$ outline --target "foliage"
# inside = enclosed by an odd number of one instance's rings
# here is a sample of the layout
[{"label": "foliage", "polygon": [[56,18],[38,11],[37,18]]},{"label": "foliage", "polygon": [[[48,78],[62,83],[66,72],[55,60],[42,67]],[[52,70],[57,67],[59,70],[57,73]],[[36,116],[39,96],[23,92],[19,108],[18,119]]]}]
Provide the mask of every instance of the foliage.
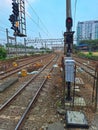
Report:
[{"label": "foliage", "polygon": [[0,47],[0,59],[5,59],[7,56],[7,51],[2,47]]},{"label": "foliage", "polygon": [[81,44],[87,44],[90,50],[98,50],[98,39],[94,40],[82,40],[78,43]]},{"label": "foliage", "polygon": [[[21,48],[25,48],[25,45],[21,44],[17,44],[17,45],[10,43],[5,45],[7,46],[5,47],[9,47],[16,48],[14,47]],[[34,46],[26,46],[26,48],[34,49]]]},{"label": "foliage", "polygon": [[85,54],[81,52],[79,52],[78,55],[80,57],[90,59],[94,60],[98,60],[98,56],[93,55],[93,53],[91,52],[87,52],[89,53]]},{"label": "foliage", "polygon": [[45,48],[43,47],[41,47],[40,50],[45,50]]},{"label": "foliage", "polygon": [[75,44],[73,44],[73,53],[77,53],[76,54],[80,51],[77,49],[77,45]]},{"label": "foliage", "polygon": [[93,53],[91,52],[89,52],[88,55],[93,56]]}]

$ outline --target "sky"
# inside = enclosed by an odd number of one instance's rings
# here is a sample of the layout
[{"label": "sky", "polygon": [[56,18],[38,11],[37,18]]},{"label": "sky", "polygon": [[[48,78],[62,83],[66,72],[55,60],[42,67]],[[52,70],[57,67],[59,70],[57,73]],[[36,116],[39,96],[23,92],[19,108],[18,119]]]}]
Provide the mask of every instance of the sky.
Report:
[{"label": "sky", "polygon": [[[27,39],[32,39],[40,37],[43,38],[62,38],[63,36],[63,34],[66,30],[65,24],[66,18],[66,0],[24,0],[25,2],[26,21]],[[75,31],[76,33],[76,28],[78,21],[79,21],[98,20],[98,0],[75,0],[71,0],[71,6],[73,22],[73,27],[72,31]],[[6,42],[6,28],[7,28],[9,32],[9,36],[13,36],[13,30],[9,29],[11,28],[11,24],[9,20],[9,15],[13,14],[12,13],[12,0],[1,0],[0,5],[0,42]],[[24,38],[18,38],[18,42],[22,42]],[[75,7],[75,2],[77,1],[76,8]]]}]

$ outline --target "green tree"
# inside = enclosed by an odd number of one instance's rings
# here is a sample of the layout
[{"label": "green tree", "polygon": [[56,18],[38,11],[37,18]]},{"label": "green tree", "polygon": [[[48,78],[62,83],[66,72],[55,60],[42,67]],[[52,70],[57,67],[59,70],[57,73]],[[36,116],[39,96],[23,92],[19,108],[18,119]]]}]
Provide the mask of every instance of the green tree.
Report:
[{"label": "green tree", "polygon": [[98,50],[98,39],[94,40],[81,40],[79,44],[87,44],[89,48],[90,51],[93,50],[95,51]]},{"label": "green tree", "polygon": [[7,51],[2,47],[0,47],[0,59],[5,59],[7,55]]}]

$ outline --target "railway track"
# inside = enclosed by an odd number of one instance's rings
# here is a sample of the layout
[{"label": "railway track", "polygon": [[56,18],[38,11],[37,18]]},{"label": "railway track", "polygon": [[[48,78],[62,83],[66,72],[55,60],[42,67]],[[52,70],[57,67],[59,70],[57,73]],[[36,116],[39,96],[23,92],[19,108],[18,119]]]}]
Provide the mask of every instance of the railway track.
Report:
[{"label": "railway track", "polygon": [[[17,75],[19,74],[12,74],[11,76],[7,76],[7,79],[5,76],[4,80],[3,80],[0,82],[6,83],[6,82],[14,79],[18,79],[18,82],[16,82],[9,86],[11,87],[7,88],[5,89],[7,90],[2,91],[2,87],[0,90],[1,90],[0,93],[0,98],[1,96],[0,100],[0,104],[2,104],[11,97],[14,93],[20,89],[23,84],[27,82],[30,78],[33,78],[31,77],[35,75],[31,73],[32,74],[27,74],[27,76],[23,77]],[[41,66],[36,68],[38,70],[36,72],[38,73],[43,66],[53,57],[56,55],[50,55],[49,57],[45,57],[42,59],[41,58],[38,60],[42,60],[42,61]],[[34,62],[33,62],[32,65],[36,63]]]},{"label": "railway track", "polygon": [[1,104],[0,111],[0,121],[1,119],[0,124],[2,129],[11,130],[16,129],[14,130],[18,130],[22,124],[22,123],[29,111],[32,106],[35,102],[41,90],[47,79],[47,77],[52,69],[54,63],[56,62],[57,58],[58,57],[53,58],[52,56],[52,60],[47,63],[40,71],[40,72],[31,78],[26,84],[22,86],[20,90],[19,90],[6,102],[2,105]]},{"label": "railway track", "polygon": [[51,57],[51,55],[46,56],[48,55],[44,56],[42,56],[37,58],[33,58],[33,60],[29,59],[29,60],[24,62],[20,65],[19,66],[12,69],[6,71],[0,74],[0,80],[2,80],[18,72],[22,69],[26,68],[27,66],[32,65],[38,61],[41,61],[41,58],[43,60],[45,58]]},{"label": "railway track", "polygon": [[93,66],[93,65],[89,63],[88,65],[87,60],[82,59],[84,60],[80,59],[82,58],[78,58],[74,57],[74,61],[75,60],[77,66],[83,71],[84,71],[94,78],[96,78],[96,72],[97,66],[96,68],[97,62],[95,66]]},{"label": "railway track", "polygon": [[84,63],[85,61],[85,63],[90,65],[91,66],[95,68],[98,63],[98,61],[93,60],[85,58],[79,57],[74,55],[72,56],[76,59],[78,59]]}]

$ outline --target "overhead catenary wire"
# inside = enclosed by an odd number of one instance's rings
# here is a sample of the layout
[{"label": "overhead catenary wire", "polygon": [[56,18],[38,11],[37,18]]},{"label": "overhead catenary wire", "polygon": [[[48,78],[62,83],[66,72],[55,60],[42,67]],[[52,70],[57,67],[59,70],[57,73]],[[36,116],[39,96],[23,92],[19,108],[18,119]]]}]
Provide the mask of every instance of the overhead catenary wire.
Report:
[{"label": "overhead catenary wire", "polygon": [[30,16],[28,12],[25,12],[26,14],[33,22],[34,23],[46,34],[49,34],[45,32],[41,26],[39,26],[39,24]]},{"label": "overhead catenary wire", "polygon": [[[28,5],[31,7],[32,10],[34,13],[36,15],[41,24],[42,24],[44,28],[47,33],[47,34],[51,35],[43,22],[42,22],[41,18],[38,15],[29,2],[28,2],[28,0],[25,1],[28,3]],[[38,26],[40,26],[39,23]],[[33,20],[34,21],[34,20]],[[35,23],[35,22],[34,22]]]},{"label": "overhead catenary wire", "polygon": [[[7,27],[11,28],[10,27],[9,25],[0,20],[0,25],[4,25],[2,26],[0,26],[0,33],[2,31],[4,34],[6,32],[6,28],[9,28]],[[4,13],[3,12],[3,14],[4,14]]]},{"label": "overhead catenary wire", "polygon": [[[1,33],[6,33],[6,29],[9,29],[8,28],[0,26],[0,33],[3,32]],[[11,33],[9,30],[8,31],[8,33]]]},{"label": "overhead catenary wire", "polygon": [[7,28],[7,27],[11,27],[0,20],[0,25],[4,25],[2,26],[0,26],[0,28],[4,29],[3,30]]},{"label": "overhead catenary wire", "polygon": [[6,32],[4,28],[3,30],[0,26],[0,32],[4,32],[5,33]]},{"label": "overhead catenary wire", "polygon": [[34,13],[38,18],[43,25],[47,32],[49,33],[48,30],[38,15],[31,5],[32,4],[29,4],[28,0],[26,0],[26,1],[33,11]]}]

